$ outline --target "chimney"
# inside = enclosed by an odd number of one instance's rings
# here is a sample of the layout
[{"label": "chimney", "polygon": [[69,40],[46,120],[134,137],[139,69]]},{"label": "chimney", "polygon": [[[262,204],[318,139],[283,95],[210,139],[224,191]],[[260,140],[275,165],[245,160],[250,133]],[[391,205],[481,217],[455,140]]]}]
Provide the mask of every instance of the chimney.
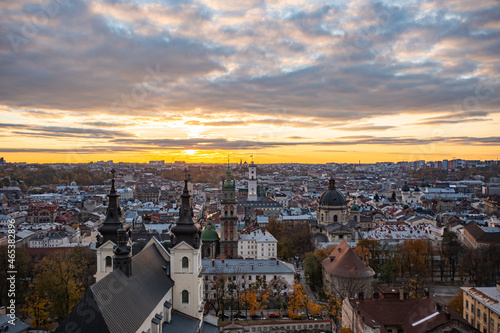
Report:
[{"label": "chimney", "polygon": [[252,263],[251,265],[252,271],[254,269],[254,265]]},{"label": "chimney", "polygon": [[278,261],[277,259],[276,264],[279,265],[279,260]]},{"label": "chimney", "polygon": [[215,265],[215,261],[216,260],[212,259],[212,267],[216,266]]},{"label": "chimney", "polygon": [[163,310],[163,314],[164,322],[166,323],[170,323],[171,319],[171,313],[172,305],[170,302],[166,301],[165,301]]},{"label": "chimney", "polygon": [[159,320],[160,322],[160,327],[162,327],[163,323],[163,315],[159,313],[155,315],[155,318]]},{"label": "chimney", "polygon": [[160,333],[160,320],[155,317],[151,320],[151,333]]},{"label": "chimney", "polygon": [[400,301],[404,300],[404,290],[403,288],[399,288],[399,299]]},{"label": "chimney", "polygon": [[222,263],[224,263],[224,259],[222,259]]}]

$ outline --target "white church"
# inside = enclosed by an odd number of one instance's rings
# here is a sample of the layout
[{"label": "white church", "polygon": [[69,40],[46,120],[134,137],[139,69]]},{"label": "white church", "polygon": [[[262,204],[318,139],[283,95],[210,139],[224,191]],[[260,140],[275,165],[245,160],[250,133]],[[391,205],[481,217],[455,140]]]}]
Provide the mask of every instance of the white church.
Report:
[{"label": "white church", "polygon": [[174,237],[169,251],[153,237],[137,256],[132,257],[129,233],[120,221],[120,211],[113,170],[112,187],[108,195],[109,201],[106,218],[99,230],[100,236],[96,245],[97,261],[96,283],[92,285],[81,300],[55,332],[64,332],[123,333],[127,332],[148,333],[179,332],[219,332],[217,325],[217,318],[211,315],[203,316],[203,297],[204,293],[201,272],[202,266],[200,233],[199,226],[194,224],[190,207],[190,197],[186,179],[182,197],[179,221],[172,230]]}]

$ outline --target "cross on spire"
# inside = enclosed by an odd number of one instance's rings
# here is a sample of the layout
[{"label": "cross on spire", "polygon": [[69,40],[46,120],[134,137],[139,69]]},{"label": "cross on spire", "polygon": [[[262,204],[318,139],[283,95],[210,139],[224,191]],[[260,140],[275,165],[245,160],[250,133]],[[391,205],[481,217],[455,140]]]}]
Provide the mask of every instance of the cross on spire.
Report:
[{"label": "cross on spire", "polygon": [[112,174],[112,179],[114,180],[115,179],[115,175],[116,171],[114,168],[110,171]]}]

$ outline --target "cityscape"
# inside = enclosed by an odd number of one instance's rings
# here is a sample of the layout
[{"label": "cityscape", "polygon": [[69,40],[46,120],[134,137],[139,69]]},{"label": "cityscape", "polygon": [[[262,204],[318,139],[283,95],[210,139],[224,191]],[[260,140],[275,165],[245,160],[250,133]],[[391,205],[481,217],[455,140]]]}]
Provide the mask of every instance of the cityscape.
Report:
[{"label": "cityscape", "polygon": [[500,333],[500,2],[493,0],[474,2],[453,0],[21,0],[0,2],[0,332],[21,333],[307,333]]},{"label": "cityscape", "polygon": [[8,269],[2,272],[2,305],[4,322],[20,332],[251,332],[256,331],[283,332],[496,332],[500,327],[498,307],[500,262],[500,164],[496,161],[463,160],[382,162],[370,164],[329,163],[325,164],[260,164],[250,155],[248,160],[221,164],[151,161],[144,163],[101,161],[82,164],[38,164],[0,160],[1,239],[2,259]]}]

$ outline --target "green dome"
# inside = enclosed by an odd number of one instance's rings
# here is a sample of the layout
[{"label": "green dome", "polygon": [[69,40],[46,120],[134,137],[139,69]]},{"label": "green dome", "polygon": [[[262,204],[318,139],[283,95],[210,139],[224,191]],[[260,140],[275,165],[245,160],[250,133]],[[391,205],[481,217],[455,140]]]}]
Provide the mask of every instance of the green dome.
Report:
[{"label": "green dome", "polygon": [[201,237],[202,241],[217,241],[219,240],[219,236],[212,223],[210,221],[206,226],[204,230],[201,234]]},{"label": "green dome", "polygon": [[355,204],[353,204],[350,208],[351,211],[358,211],[360,210],[359,206],[358,206]]}]

